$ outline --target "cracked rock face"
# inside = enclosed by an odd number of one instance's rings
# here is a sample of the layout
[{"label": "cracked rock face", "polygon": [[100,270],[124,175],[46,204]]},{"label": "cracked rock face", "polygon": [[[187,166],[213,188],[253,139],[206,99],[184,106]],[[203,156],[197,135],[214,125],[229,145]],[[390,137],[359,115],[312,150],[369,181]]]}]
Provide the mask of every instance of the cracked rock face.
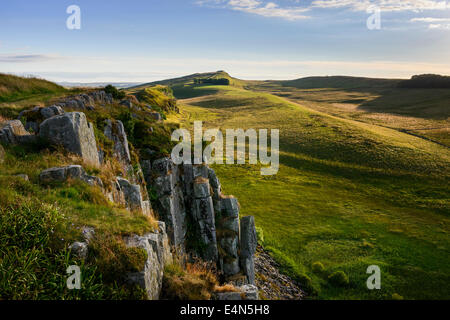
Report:
[{"label": "cracked rock face", "polygon": [[50,118],[41,123],[39,135],[46,140],[55,145],[61,145],[68,151],[78,155],[82,157],[84,161],[93,165],[98,166],[100,165],[99,156],[92,124],[88,123],[85,114],[81,112],[72,112]]},{"label": "cracked rock face", "polygon": [[12,120],[6,122],[0,129],[0,142],[7,144],[17,144],[33,142],[36,137],[28,132],[24,127],[20,120]]},{"label": "cracked rock face", "polygon": [[145,215],[151,215],[151,207],[149,201],[144,201],[141,193],[141,189],[140,185],[132,184],[127,180],[118,176],[117,181],[120,187],[121,192],[124,194],[125,201],[129,210],[134,211],[141,211]]},{"label": "cracked rock face", "polygon": [[64,182],[70,179],[74,179],[83,181],[87,183],[92,186],[96,186],[103,187],[103,184],[100,178],[93,176],[88,175],[83,168],[79,165],[73,165],[65,167],[58,167],[47,169],[41,172],[39,178],[41,183],[47,184],[54,182]]},{"label": "cracked rock face", "polygon": [[143,248],[147,254],[147,260],[144,268],[141,272],[129,273],[127,276],[128,281],[138,285],[145,289],[149,300],[157,300],[160,296],[162,285],[164,266],[172,262],[172,256],[168,238],[165,229],[165,224],[161,222],[159,224],[159,230],[155,233],[149,233],[143,236],[134,235],[125,239],[125,243],[130,247]]}]

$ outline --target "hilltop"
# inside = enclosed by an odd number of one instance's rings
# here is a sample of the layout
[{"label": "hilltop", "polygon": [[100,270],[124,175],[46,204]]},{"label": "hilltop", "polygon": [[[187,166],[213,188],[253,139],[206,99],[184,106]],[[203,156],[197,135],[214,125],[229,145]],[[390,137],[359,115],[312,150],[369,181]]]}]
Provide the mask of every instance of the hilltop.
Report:
[{"label": "hilltop", "polygon": [[63,87],[52,82],[46,80],[35,78],[25,78],[12,75],[2,74],[0,72],[0,102],[11,102],[25,99],[36,95],[51,94],[55,94],[62,93],[66,91]]}]

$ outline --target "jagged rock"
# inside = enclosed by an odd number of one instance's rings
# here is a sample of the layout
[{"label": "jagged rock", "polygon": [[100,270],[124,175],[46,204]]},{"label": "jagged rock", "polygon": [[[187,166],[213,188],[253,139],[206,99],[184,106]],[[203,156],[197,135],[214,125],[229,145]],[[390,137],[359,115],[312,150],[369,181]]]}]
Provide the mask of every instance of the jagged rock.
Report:
[{"label": "jagged rock", "polygon": [[35,141],[36,136],[32,135],[27,131],[25,129],[21,121],[19,120],[11,120],[6,122],[0,130],[0,142],[7,144],[16,144],[27,143]]},{"label": "jagged rock", "polygon": [[152,181],[151,180],[152,172],[152,168],[151,161],[149,160],[143,160],[139,163],[141,164],[142,171],[146,181],[147,185],[151,185]]},{"label": "jagged rock", "polygon": [[144,201],[141,192],[141,188],[139,185],[131,184],[128,180],[118,177],[117,180],[122,192],[123,192],[126,204],[128,209],[132,211],[141,211],[145,215],[151,215],[151,210],[150,203]]},{"label": "jagged rock", "polygon": [[[198,252],[202,258],[208,261],[217,261],[218,257],[217,239],[216,235],[215,220],[215,216],[212,198],[209,196],[203,198],[195,199],[193,203],[193,207],[191,211],[197,233],[197,237],[201,243],[202,252]],[[209,186],[209,182],[207,185]],[[194,187],[195,190],[195,184]]]},{"label": "jagged rock", "polygon": [[194,194],[195,198],[199,199],[202,198],[206,198],[210,196],[210,189],[209,180],[197,179],[196,180],[194,183]]},{"label": "jagged rock", "polygon": [[233,197],[227,197],[229,198],[224,198],[220,200],[222,213],[224,217],[235,217],[235,218],[239,217],[239,207],[237,199]]},{"label": "jagged rock", "polygon": [[131,164],[131,157],[126,133],[122,122],[118,120],[114,121],[114,122],[108,119],[105,126],[104,132],[105,136],[114,142],[113,154],[122,164],[128,168]]},{"label": "jagged rock", "polygon": [[186,213],[182,195],[181,191],[178,187],[174,189],[172,194],[163,196],[158,199],[157,204],[159,210],[158,211],[160,215],[163,219],[166,224],[167,228],[167,232],[172,243],[177,250],[183,252],[186,236],[186,231],[187,227],[186,222]]},{"label": "jagged rock", "polygon": [[0,164],[4,163],[6,154],[4,149],[2,145],[0,145]]},{"label": "jagged rock", "polygon": [[254,217],[252,216],[248,216],[242,218],[240,222],[240,251],[241,255],[240,260],[242,269],[247,276],[247,280],[249,284],[255,284],[255,277],[254,256],[257,246],[257,238],[255,226]]},{"label": "jagged rock", "polygon": [[54,105],[52,106],[40,109],[40,112],[43,118],[46,119],[50,118],[57,115],[61,115],[64,114],[64,110],[59,106],[58,105]]},{"label": "jagged rock", "polygon": [[81,112],[72,112],[50,118],[41,123],[39,135],[51,143],[57,145],[61,145],[68,151],[76,154],[80,156],[88,163],[98,166],[100,163],[94,132],[92,124],[88,123],[85,114]]},{"label": "jagged rock", "polygon": [[[214,170],[210,168],[208,168],[208,176],[209,182],[211,186],[213,192],[212,196],[214,201],[219,201],[221,196],[221,185],[219,179],[218,179]],[[215,202],[215,206],[219,204],[218,203],[216,204]]]},{"label": "jagged rock", "polygon": [[41,183],[47,184],[54,182],[64,182],[69,179],[75,179],[83,181],[87,183],[92,186],[96,186],[103,187],[103,184],[100,178],[93,176],[87,175],[85,171],[81,166],[77,165],[72,165],[65,167],[57,167],[48,169],[41,172],[39,178]]},{"label": "jagged rock", "polygon": [[156,175],[165,176],[169,174],[172,170],[174,166],[173,162],[168,158],[163,158],[154,161],[153,164],[152,168],[154,172]]},{"label": "jagged rock", "polygon": [[236,288],[239,292],[230,292],[218,293],[216,294],[217,300],[226,300],[230,301],[247,300],[258,300],[259,298],[258,288],[256,286],[252,285],[244,285],[244,286]]},{"label": "jagged rock", "polygon": [[241,218],[240,222],[241,250],[241,254],[244,256],[252,256],[255,254],[257,246],[257,237],[255,225],[255,221],[253,216],[248,216]]},{"label": "jagged rock", "polygon": [[83,242],[75,242],[69,246],[69,249],[78,257],[83,259],[86,258],[88,251],[88,247],[87,243]]},{"label": "jagged rock", "polygon": [[146,290],[147,294],[149,300],[157,300],[160,296],[162,285],[163,273],[165,265],[172,262],[172,257],[168,240],[164,229],[165,225],[163,223],[159,223],[159,231],[156,233],[150,233],[143,236],[134,235],[125,239],[125,243],[130,247],[143,248],[147,253],[147,260],[143,271],[128,274],[127,278],[129,282],[139,285]]},{"label": "jagged rock", "polygon": [[120,105],[122,105],[130,109],[132,109],[134,106],[132,102],[133,101],[127,100],[122,100],[120,103]]}]

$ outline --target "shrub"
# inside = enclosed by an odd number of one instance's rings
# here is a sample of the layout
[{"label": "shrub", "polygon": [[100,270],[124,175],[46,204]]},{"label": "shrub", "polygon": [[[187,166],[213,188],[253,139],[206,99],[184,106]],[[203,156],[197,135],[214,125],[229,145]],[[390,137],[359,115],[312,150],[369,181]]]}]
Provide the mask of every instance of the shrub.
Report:
[{"label": "shrub", "polygon": [[115,87],[111,85],[107,85],[104,89],[105,92],[112,95],[114,99],[124,99],[126,95],[125,92],[121,91],[120,91]]},{"label": "shrub", "polygon": [[321,262],[318,261],[312,264],[312,269],[314,273],[320,274],[324,272],[325,271],[325,267],[324,266]]},{"label": "shrub", "polygon": [[330,283],[336,286],[343,287],[348,285],[349,283],[349,279],[345,272],[341,271],[336,271],[329,276],[328,279]]}]

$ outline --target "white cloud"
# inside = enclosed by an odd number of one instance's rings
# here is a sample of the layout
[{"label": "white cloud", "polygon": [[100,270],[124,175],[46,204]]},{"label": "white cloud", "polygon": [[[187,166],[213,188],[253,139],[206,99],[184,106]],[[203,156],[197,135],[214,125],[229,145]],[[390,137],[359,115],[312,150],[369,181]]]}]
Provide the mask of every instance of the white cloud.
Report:
[{"label": "white cloud", "polygon": [[366,11],[369,6],[374,5],[380,7],[382,11],[411,11],[434,10],[441,10],[450,9],[450,2],[439,0],[314,0],[311,5],[312,7],[321,8],[349,8],[356,11]]},{"label": "white cloud", "polygon": [[271,18],[279,18],[292,21],[310,18],[303,14],[309,10],[309,8],[297,6],[283,7],[274,2],[271,2],[259,0],[200,0],[196,2],[199,5],[208,5],[217,6],[228,9]]},{"label": "white cloud", "polygon": [[427,17],[424,17],[420,18],[414,18],[410,20],[410,22],[429,23],[428,28],[428,29],[437,30],[450,30],[450,18],[443,18]]}]

